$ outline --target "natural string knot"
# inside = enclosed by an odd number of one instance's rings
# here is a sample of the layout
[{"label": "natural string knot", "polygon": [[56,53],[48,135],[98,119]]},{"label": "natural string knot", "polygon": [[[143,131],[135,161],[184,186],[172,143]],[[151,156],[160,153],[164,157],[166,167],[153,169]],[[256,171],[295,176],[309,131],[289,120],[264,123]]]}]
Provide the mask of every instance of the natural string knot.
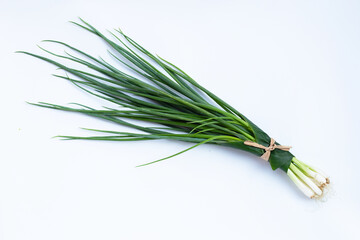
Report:
[{"label": "natural string knot", "polygon": [[272,138],[271,137],[270,143],[271,144],[267,147],[264,146],[255,142],[249,141],[245,141],[244,144],[250,146],[262,149],[266,150],[265,151],[265,153],[260,157],[266,161],[268,161],[272,150],[279,149],[285,151],[289,151],[291,147],[292,146],[287,146],[277,145],[275,144],[275,140]]}]

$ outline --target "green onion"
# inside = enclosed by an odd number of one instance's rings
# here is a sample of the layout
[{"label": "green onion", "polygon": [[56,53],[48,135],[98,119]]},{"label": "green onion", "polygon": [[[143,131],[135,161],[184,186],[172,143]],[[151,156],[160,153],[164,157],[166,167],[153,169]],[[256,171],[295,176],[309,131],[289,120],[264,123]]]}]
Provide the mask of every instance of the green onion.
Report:
[{"label": "green onion", "polygon": [[[83,29],[99,37],[109,45],[109,53],[114,60],[130,70],[132,74],[128,74],[101,58],[96,58],[72,46],[60,41],[46,40],[48,42],[60,45],[78,55],[78,57],[66,52],[62,55],[40,48],[53,57],[65,59],[72,64],[64,65],[50,58],[27,52],[21,52],[52,64],[65,71],[65,75],[55,75],[53,76],[67,80],[90,95],[106,100],[111,104],[101,110],[80,104],[75,107],[64,106],[42,102],[30,104],[42,107],[71,112],[81,113],[96,118],[102,119],[138,130],[143,133],[110,131],[95,129],[85,129],[102,134],[102,136],[90,136],[86,137],[70,136],[57,136],[62,139],[73,140],[135,141],[144,140],[169,139],[194,143],[191,147],[168,157],[140,165],[144,166],[170,158],[204,144],[213,144],[240,149],[260,156],[264,155],[265,150],[258,147],[250,146],[249,142],[259,144],[265,148],[269,146],[271,138],[242,114],[198,83],[178,67],[162,58],[152,54],[126,35],[120,30],[115,30],[111,38],[107,37],[85,21],[81,19],[81,23],[71,22]],[[307,197],[314,198],[322,197],[324,188],[329,184],[329,177],[322,172],[299,161],[287,150],[275,148],[270,151],[269,163],[273,170],[282,169]],[[137,122],[155,123],[155,127],[145,126]],[[80,70],[78,66],[87,67],[88,71]]]}]

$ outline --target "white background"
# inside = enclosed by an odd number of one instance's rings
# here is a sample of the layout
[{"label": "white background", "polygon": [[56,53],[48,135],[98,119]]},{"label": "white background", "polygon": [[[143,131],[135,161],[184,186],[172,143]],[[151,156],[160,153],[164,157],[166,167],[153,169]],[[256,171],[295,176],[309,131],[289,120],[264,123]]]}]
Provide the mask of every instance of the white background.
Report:
[{"label": "white background", "polygon": [[[360,1],[158,1],[87,0],[51,1],[1,0],[0,5],[1,132],[0,160],[0,239],[8,240],[107,239],[187,240],[210,239],[359,239],[360,194],[359,181],[359,145],[360,9]],[[175,158],[143,168],[133,166],[169,155],[190,146],[186,143],[167,141],[121,143],[104,142],[64,141],[50,138],[58,134],[87,135],[80,127],[129,130],[112,124],[80,115],[33,107],[24,102],[44,101],[62,104],[78,102],[100,107],[103,103],[83,93],[64,80],[53,78],[51,74],[60,72],[48,64],[21,54],[15,54],[16,49],[40,53],[36,43],[60,53],[63,49],[40,41],[44,39],[63,40],[96,55],[106,56],[106,45],[94,36],[70,24],[68,20],[77,20],[78,15],[103,31],[119,27],[149,50],[175,63],[209,89],[233,105],[281,143],[294,146],[292,151],[299,159],[324,169],[331,176],[332,190],[324,202],[306,199],[283,172],[271,170],[266,162],[243,152],[214,146],[202,146]]]}]

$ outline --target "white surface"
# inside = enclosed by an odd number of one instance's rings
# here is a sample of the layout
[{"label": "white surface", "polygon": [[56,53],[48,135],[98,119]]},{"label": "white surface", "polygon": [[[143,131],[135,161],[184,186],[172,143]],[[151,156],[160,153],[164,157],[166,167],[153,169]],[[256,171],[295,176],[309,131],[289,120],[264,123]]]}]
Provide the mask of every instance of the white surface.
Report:
[{"label": "white surface", "polygon": [[[359,1],[110,1],[14,1],[1,1],[0,14],[1,40],[1,89],[0,228],[0,239],[8,240],[105,239],[189,240],[208,239],[359,239],[360,191],[358,180],[360,163],[358,156],[359,148],[360,6]],[[64,40],[96,55],[106,55],[106,46],[97,38],[66,22],[81,17],[103,30],[119,27],[148,49],[174,62],[201,83],[237,108],[281,143],[294,146],[293,152],[298,158],[321,168],[331,175],[333,191],[325,203],[306,199],[283,172],[271,170],[266,162],[242,152],[213,146],[203,146],[168,161],[142,168],[134,168],[135,165],[160,158],[181,150],[190,144],[166,141],[123,143],[72,141],[59,141],[50,137],[60,134],[79,135],[87,133],[77,127],[123,129],[111,124],[75,114],[54,111],[28,106],[25,101],[45,101],[57,103],[79,102],[99,106],[99,101],[79,91],[65,81],[50,76],[57,71],[53,66],[23,55],[13,53],[17,50],[26,50],[39,53],[35,45],[44,39]],[[40,44],[51,48],[50,44]]]}]

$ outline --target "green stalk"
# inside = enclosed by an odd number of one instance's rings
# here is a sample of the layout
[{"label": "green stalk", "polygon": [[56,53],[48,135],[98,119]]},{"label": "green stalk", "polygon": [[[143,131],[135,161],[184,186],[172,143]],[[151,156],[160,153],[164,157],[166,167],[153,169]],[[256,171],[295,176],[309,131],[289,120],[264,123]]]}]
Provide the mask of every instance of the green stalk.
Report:
[{"label": "green stalk", "polygon": [[[32,104],[38,106],[63,111],[74,112],[104,120],[133,129],[141,131],[143,133],[126,132],[92,129],[84,130],[105,134],[101,136],[57,136],[62,139],[69,140],[126,141],[132,141],[166,139],[196,143],[194,145],[180,152],[161,159],[140,165],[143,166],[162,161],[178,155],[204,144],[215,144],[243,150],[261,157],[264,153],[264,149],[243,144],[247,141],[252,141],[265,147],[269,146],[271,139],[268,135],[238,111],[197,82],[177,66],[150,52],[119,30],[110,34],[115,40],[110,39],[84,20],[80,19],[81,23],[72,23],[101,39],[111,48],[106,50],[116,62],[131,71],[126,73],[101,58],[96,58],[74,46],[60,41],[52,40],[43,41],[60,45],[67,49],[64,55],[58,54],[40,47],[49,57],[22,51],[20,52],[51,64],[64,71],[66,76],[54,75],[55,77],[67,80],[88,94],[112,104],[98,109],[75,103],[75,107],[71,107],[41,102]],[[289,152],[274,148],[270,154],[269,162],[273,170],[282,169],[308,197],[321,196],[323,188],[329,183],[329,178],[321,172],[299,161]],[[149,127],[143,126],[142,122],[150,123],[155,125]],[[60,63],[52,58],[63,60],[67,63]],[[86,66],[87,70],[79,70]]]}]

